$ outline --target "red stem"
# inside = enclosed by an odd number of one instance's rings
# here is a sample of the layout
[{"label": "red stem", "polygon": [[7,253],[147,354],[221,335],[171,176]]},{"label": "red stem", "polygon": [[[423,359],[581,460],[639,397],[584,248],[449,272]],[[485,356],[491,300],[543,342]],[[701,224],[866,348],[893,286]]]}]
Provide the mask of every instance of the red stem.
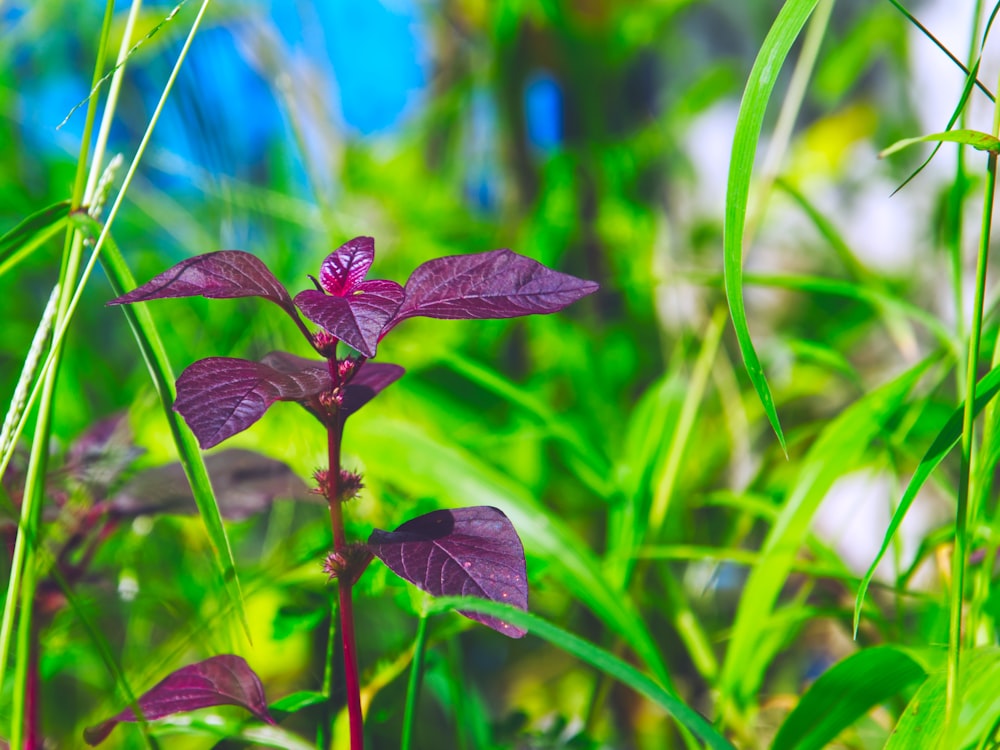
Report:
[{"label": "red stem", "polygon": [[[338,577],[339,608],[345,673],[345,681],[352,750],[364,750],[363,719],[360,698],[360,686],[355,635],[352,598],[353,581],[350,569],[347,576]],[[328,444],[329,466],[327,477],[327,495],[334,541],[334,551],[346,561],[347,547],[342,508],[343,503],[340,488],[340,458],[343,424],[339,419],[337,424],[328,424]]]},{"label": "red stem", "polygon": [[[39,710],[39,641],[37,624],[33,621],[31,641],[29,652],[29,661],[26,679],[24,710],[26,714],[25,721],[26,732],[24,743],[24,750],[40,750],[43,746],[43,741],[40,733]],[[38,613],[34,612],[36,618]]]}]

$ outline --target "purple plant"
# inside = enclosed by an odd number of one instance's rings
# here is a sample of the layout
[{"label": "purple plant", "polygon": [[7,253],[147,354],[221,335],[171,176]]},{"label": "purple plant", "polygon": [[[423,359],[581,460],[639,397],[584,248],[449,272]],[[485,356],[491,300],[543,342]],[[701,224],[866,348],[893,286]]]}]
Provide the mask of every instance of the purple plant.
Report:
[{"label": "purple plant", "polygon": [[[203,448],[209,448],[256,423],[275,401],[296,401],[321,422],[327,431],[329,467],[315,473],[319,492],[328,502],[335,546],[324,562],[324,569],[337,583],[352,749],[363,748],[363,723],[353,621],[352,587],[373,557],[377,557],[398,575],[433,595],[473,595],[527,609],[528,592],[524,552],[520,539],[506,516],[496,508],[480,507],[435,511],[404,523],[393,532],[375,530],[366,543],[347,541],[341,506],[361,488],[361,476],[341,469],[341,447],[345,420],[403,374],[403,367],[371,362],[383,337],[403,320],[417,316],[447,319],[493,319],[552,313],[597,290],[598,284],[555,271],[507,249],[435,259],[418,266],[404,286],[388,280],[365,280],[374,257],[374,239],[357,236],[324,259],[315,286],[292,297],[261,261],[244,251],[219,251],[187,259],[131,292],[108,303],[114,305],[174,297],[201,296],[212,298],[262,297],[282,307],[323,360],[312,360],[276,351],[259,361],[214,357],[194,362],[179,376],[174,409],[182,415]],[[493,617],[467,612],[467,616],[510,637],[521,637],[525,632]],[[148,694],[139,699],[141,709],[164,716],[157,701],[145,704]],[[195,696],[170,712],[207,706]],[[341,342],[355,352],[337,356]],[[320,328],[312,333],[299,314]],[[209,689],[204,696],[219,702]]]},{"label": "purple plant", "polygon": [[[196,513],[197,506],[179,462],[132,473],[132,464],[144,451],[133,443],[131,431],[122,413],[93,424],[70,444],[65,453],[52,455],[46,481],[47,542],[53,554],[53,568],[39,582],[33,602],[32,626],[24,747],[37,748],[46,744],[41,731],[42,699],[39,676],[40,634],[61,611],[71,605],[72,592],[80,585],[101,585],[101,577],[92,565],[98,551],[119,527],[142,515]],[[259,679],[241,657],[226,655],[183,667],[138,699],[136,707],[146,720],[185,710],[225,704],[242,705],[263,721],[269,721]],[[286,464],[248,450],[226,449],[207,457],[205,463],[224,518],[237,521],[267,509],[278,497],[314,502],[322,502]],[[10,517],[0,508],[0,545],[13,557],[17,529],[16,512],[22,503],[28,457],[18,449],[0,480],[3,495],[10,499],[16,516]],[[131,707],[85,732],[85,740],[92,745],[102,741],[118,723],[137,719]]]}]

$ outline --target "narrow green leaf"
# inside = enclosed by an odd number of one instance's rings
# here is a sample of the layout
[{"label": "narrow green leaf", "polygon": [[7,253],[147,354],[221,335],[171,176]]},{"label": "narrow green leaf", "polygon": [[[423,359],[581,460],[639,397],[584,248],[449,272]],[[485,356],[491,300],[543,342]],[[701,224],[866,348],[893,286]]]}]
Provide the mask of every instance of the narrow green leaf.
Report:
[{"label": "narrow green leaf", "polygon": [[36,248],[64,228],[68,218],[70,201],[62,201],[35,212],[0,237],[0,278]]},{"label": "narrow green leaf", "polygon": [[[954,411],[920,461],[889,523],[881,546],[875,558],[861,581],[856,598],[854,616],[854,633],[856,637],[860,619],[860,615],[866,593],[875,571],[889,547],[891,541],[925,481],[961,438],[964,406],[964,401]],[[973,412],[978,415],[1000,390],[1000,366],[992,370],[980,380],[977,386]]]},{"label": "narrow green leaf", "polygon": [[743,295],[743,244],[750,184],[757,144],[761,133],[765,111],[783,62],[818,0],[787,0],[764,41],[750,74],[742,99],[735,131],[727,187],[724,232],[724,261],[726,294],[737,338],[747,372],[783,450],[787,450],[774,402],[750,335]]},{"label": "narrow green leaf", "polygon": [[[231,602],[249,639],[249,625],[231,547],[202,455],[194,436],[172,408],[175,397],[173,372],[155,324],[145,304],[121,306],[149,370],[178,452],[178,456],[187,477],[213,549],[215,559]],[[115,242],[107,234],[101,262],[116,295],[121,295],[137,285]],[[78,212],[73,215],[73,222],[91,236],[99,236],[101,229],[100,224],[86,213]]]},{"label": "narrow green leaf", "polygon": [[544,640],[626,685],[663,708],[688,729],[704,741],[708,747],[723,750],[732,750],[733,745],[713,727],[709,721],[662,686],[623,660],[585,640],[537,616],[510,606],[472,597],[441,597],[428,603],[429,612],[441,612],[451,610],[471,610],[500,618]]},{"label": "narrow green leaf", "polygon": [[964,651],[961,665],[961,703],[955,728],[955,736],[946,738],[946,673],[942,671],[931,674],[914,695],[898,722],[885,746],[885,750],[908,750],[912,748],[962,748],[981,743],[991,734],[1000,712],[1000,692],[995,688],[1000,682],[1000,648],[993,646]]},{"label": "narrow green leaf", "polygon": [[1000,152],[1000,139],[984,132],[967,129],[959,129],[899,140],[879,153],[879,158],[884,158],[912,145],[925,142],[951,142],[969,145],[981,151]]},{"label": "narrow green leaf", "polygon": [[321,692],[315,691],[299,691],[282,697],[270,704],[269,709],[272,713],[277,712],[282,712],[286,714],[293,714],[305,708],[320,704],[329,700],[328,696]]},{"label": "narrow green leaf", "polygon": [[510,475],[491,466],[477,456],[436,439],[424,429],[399,419],[369,417],[349,425],[353,449],[366,456],[366,465],[373,475],[394,476],[393,482],[405,492],[417,496],[432,496],[445,507],[487,505],[499,508],[509,517],[522,539],[528,554],[542,559],[549,565],[548,574],[556,579],[614,633],[626,641],[639,660],[665,685],[670,686],[670,679],[662,653],[632,599],[611,583],[587,545],[558,518],[541,507],[531,492]]},{"label": "narrow green leaf", "polygon": [[[895,0],[889,1],[906,16],[908,20],[918,28],[940,48],[944,51],[957,66],[966,73],[966,81],[961,95],[946,124],[946,130],[950,130],[959,119],[966,106],[974,86],[978,86],[992,101],[996,101],[994,95],[979,82],[977,78],[981,63],[986,42],[989,36],[990,31],[1000,9],[1000,5],[995,6],[982,32],[978,55],[969,70],[932,34]],[[940,140],[935,146],[930,155],[918,166],[894,192],[898,192],[917,176],[930,162],[937,153],[941,146]]]},{"label": "narrow green leaf", "polygon": [[769,275],[749,274],[744,278],[747,284],[784,288],[808,293],[834,295],[865,302],[876,308],[881,307],[920,323],[933,335],[942,348],[949,352],[957,360],[961,360],[963,353],[949,330],[942,322],[925,310],[894,294],[880,290],[872,285],[822,277],[802,275]]},{"label": "narrow green leaf", "polygon": [[904,688],[925,676],[925,670],[911,656],[892,646],[879,646],[855,653],[832,667],[817,679],[783,723],[770,750],[810,750],[824,748],[845,729],[870,710],[898,693]]},{"label": "narrow green leaf", "polygon": [[898,412],[906,397],[934,360],[928,358],[889,383],[863,397],[844,411],[824,428],[803,460],[788,496],[763,545],[760,560],[749,577],[738,608],[719,686],[724,704],[732,700],[741,708],[757,694],[764,672],[775,650],[781,647],[782,633],[775,627],[768,629],[766,643],[762,641],[762,632],[772,620],[779,595],[806,539],[815,512],[835,481],[849,471],[871,461],[870,444],[887,429],[887,425]]}]

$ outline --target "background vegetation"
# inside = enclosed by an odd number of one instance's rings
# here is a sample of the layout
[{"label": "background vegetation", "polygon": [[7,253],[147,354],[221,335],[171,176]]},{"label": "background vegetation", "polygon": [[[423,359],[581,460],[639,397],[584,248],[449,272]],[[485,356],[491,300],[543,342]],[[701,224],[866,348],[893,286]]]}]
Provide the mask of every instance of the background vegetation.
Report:
[{"label": "background vegetation", "polygon": [[[948,730],[954,747],[993,745],[997,706],[996,494],[992,482],[1000,452],[995,421],[996,296],[985,272],[982,215],[992,156],[947,143],[918,177],[891,196],[932,148],[928,143],[879,161],[876,153],[901,138],[945,130],[960,103],[967,75],[893,3],[701,1],[237,3],[210,4],[110,228],[116,246],[140,282],[192,254],[235,248],[258,254],[291,290],[304,289],[327,253],[356,234],[375,236],[377,276],[398,279],[430,257],[508,247],[603,287],[560,315],[471,324],[413,320],[379,348],[379,360],[403,365],[408,373],[348,424],[344,461],[364,473],[366,489],[347,511],[356,538],[436,507],[491,504],[508,513],[525,540],[534,613],[558,628],[554,637],[510,641],[451,614],[431,615],[415,746],[471,748],[665,748],[697,745],[663,707],[572,653],[568,633],[623,660],[704,715],[737,747],[924,747]],[[43,730],[58,747],[79,746],[82,729],[113,713],[169,670],[219,652],[242,653],[262,678],[270,701],[323,687],[332,599],[319,563],[331,542],[323,506],[283,500],[228,526],[252,644],[232,608],[200,516],[144,515],[114,531],[40,634]],[[113,205],[200,6],[120,3],[104,38],[102,3],[6,1],[0,7],[0,232],[73,195],[80,153],[95,60],[107,49],[106,75],[132,16],[131,44],[144,40],[126,62],[99,176],[116,153],[124,157],[107,184]],[[50,495],[75,437],[123,409],[141,453],[122,478],[177,459],[175,443],[131,333],[99,266],[84,287],[60,352],[53,399],[30,410],[12,467],[46,466],[27,446],[42,433],[52,475],[37,538],[57,541],[61,522]],[[397,746],[422,599],[377,563],[355,588],[369,741],[376,748]],[[288,322],[254,300],[162,302],[150,310],[175,372],[202,356],[258,357],[275,348],[306,354]],[[11,401],[59,271],[63,235],[40,218],[0,248],[0,396]],[[305,479],[324,461],[323,431],[292,405],[281,405],[231,443],[284,461]],[[986,44],[987,7],[942,1],[909,8],[955,57],[971,67]],[[209,747],[240,732],[245,712],[216,709],[155,726],[163,747]],[[743,290],[750,332],[774,401],[771,415],[747,371],[729,313]],[[0,736],[15,719],[19,650],[10,649],[0,699]],[[974,88],[958,125],[993,132],[991,98]],[[311,742],[324,713],[314,705],[290,714],[281,727]],[[8,597],[4,626],[12,628],[20,570],[0,561]],[[121,726],[106,746],[145,747],[140,729]],[[855,599],[884,539],[889,543],[863,603]],[[976,432],[961,406],[979,376]],[[125,677],[109,672],[90,620]],[[908,512],[896,535],[885,536],[900,503]],[[42,580],[50,569],[41,554],[28,560]],[[19,496],[9,469],[7,513]],[[772,72],[776,89],[747,86]],[[111,81],[102,82],[94,102],[103,107]],[[995,89],[988,63],[978,78]],[[750,70],[769,53],[776,65]],[[768,419],[778,417],[785,449]]]}]

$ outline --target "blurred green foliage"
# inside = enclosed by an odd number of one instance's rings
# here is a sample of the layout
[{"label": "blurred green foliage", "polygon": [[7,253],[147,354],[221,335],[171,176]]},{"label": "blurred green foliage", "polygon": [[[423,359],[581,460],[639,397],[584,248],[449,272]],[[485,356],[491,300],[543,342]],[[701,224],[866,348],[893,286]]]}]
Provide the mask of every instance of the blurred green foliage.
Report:
[{"label": "blurred green foliage", "polygon": [[[723,320],[722,229],[726,173],[739,95],[777,7],[773,2],[443,0],[433,3],[245,3],[220,0],[212,8],[113,227],[114,239],[140,282],[190,255],[232,247],[255,253],[294,291],[308,287],[325,254],[356,234],[376,237],[375,276],[399,280],[427,258],[506,247],[602,285],[600,293],[555,316],[480,323],[409,320],[379,348],[379,359],[404,365],[408,373],[347,425],[345,462],[364,473],[366,490],[348,509],[348,530],[357,538],[439,506],[491,504],[507,511],[525,539],[534,613],[634,664],[710,717],[741,747],[765,747],[812,679],[856,648],[881,643],[918,650],[947,641],[946,573],[933,566],[936,527],[947,527],[956,466],[946,463],[909,538],[892,549],[893,566],[869,597],[859,642],[850,642],[853,596],[906,482],[961,396],[954,375],[964,313],[946,252],[949,185],[974,181],[944,165],[889,201],[916,156],[877,163],[875,153],[898,138],[943,129],[959,92],[921,91],[917,61],[936,52],[888,3],[836,2],[774,189],[752,190],[746,292],[750,323],[788,440],[783,457]],[[102,547],[80,595],[136,689],[184,662],[224,651],[243,653],[262,677],[270,699],[322,686],[330,603],[320,562],[331,541],[323,507],[281,501],[265,514],[230,526],[254,642],[249,645],[228,607],[198,518],[156,517],[119,529]],[[681,748],[687,741],[663,711],[537,638],[512,643],[449,615],[434,617],[415,746],[471,748]],[[0,232],[69,195],[84,110],[55,127],[86,94],[100,27],[99,3],[6,2],[0,13]],[[84,292],[60,366],[53,453],[100,418],[125,409],[143,455],[135,470],[177,458],[147,374],[106,280],[97,274]],[[396,746],[420,598],[383,567],[374,564],[358,584],[357,617],[371,747]],[[152,311],[176,371],[205,356],[259,357],[274,348],[309,354],[286,319],[257,300],[162,301]],[[43,728],[61,747],[78,745],[82,727],[120,709],[123,700],[72,608],[64,608],[42,633]],[[148,3],[141,13],[137,38],[154,31],[129,59],[110,148],[130,161],[196,9]],[[0,275],[0,397],[9,398],[57,273],[61,234]],[[282,459],[305,479],[324,461],[323,431],[295,406],[282,404],[230,443]],[[841,740],[849,748],[881,745],[915,687],[907,684]],[[736,620],[750,566],[758,565],[777,604]],[[877,506],[867,529],[846,531],[843,515],[812,524],[820,502],[836,495],[853,515]],[[282,724],[309,739],[323,712],[313,705]],[[770,133],[789,82],[784,72],[764,127]],[[995,595],[984,603],[984,640],[994,643]],[[122,727],[107,746],[139,747],[139,732]],[[211,747],[212,740],[172,736],[163,747]],[[926,561],[922,584],[896,576]],[[112,44],[123,34],[125,8],[116,11]],[[776,527],[785,532],[780,550],[766,546]],[[962,79],[942,55],[932,66]],[[743,662],[726,664],[735,639]]]}]

